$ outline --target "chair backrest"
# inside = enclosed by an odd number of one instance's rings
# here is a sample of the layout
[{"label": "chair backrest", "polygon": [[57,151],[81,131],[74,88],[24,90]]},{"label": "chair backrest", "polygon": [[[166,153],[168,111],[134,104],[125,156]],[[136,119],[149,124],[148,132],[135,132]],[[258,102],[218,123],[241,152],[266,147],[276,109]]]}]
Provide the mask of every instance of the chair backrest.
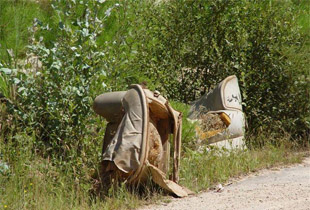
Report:
[{"label": "chair backrest", "polygon": [[200,98],[198,100],[194,101],[190,110],[189,117],[190,119],[194,119],[197,118],[201,111],[202,106],[206,111],[230,110],[237,110],[242,111],[242,102],[240,90],[237,77],[233,75],[226,78],[221,82],[212,90],[209,92],[205,94]]},{"label": "chair backrest", "polygon": [[[173,139],[172,141],[174,148],[172,181],[178,182],[179,163],[181,146],[181,136],[182,114],[171,107],[166,99],[157,92],[153,92],[147,89],[143,89],[140,85],[132,85],[130,90],[117,92],[105,93],[100,95],[95,99],[93,107],[95,112],[106,119],[109,122],[106,129],[103,147],[103,158],[114,163],[118,169],[128,174],[128,182],[137,182],[141,180],[144,172],[149,153],[151,141],[154,141],[150,132],[156,133],[160,136],[162,151],[160,164],[157,166],[163,173],[168,173],[169,169],[170,151],[170,145],[169,136],[173,133]],[[135,136],[130,134],[136,133]]]}]

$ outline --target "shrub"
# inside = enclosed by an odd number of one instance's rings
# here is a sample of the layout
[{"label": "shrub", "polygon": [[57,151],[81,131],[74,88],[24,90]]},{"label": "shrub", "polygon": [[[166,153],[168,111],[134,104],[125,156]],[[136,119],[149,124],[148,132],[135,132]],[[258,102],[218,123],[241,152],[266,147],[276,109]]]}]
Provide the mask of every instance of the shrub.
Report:
[{"label": "shrub", "polygon": [[[77,2],[73,1],[54,1],[52,5],[54,13],[51,17],[52,23],[45,23],[36,18],[31,29],[32,33],[31,42],[28,48],[31,54],[37,56],[42,63],[42,67],[36,68],[29,65],[24,66],[25,70],[20,69],[10,76],[11,85],[17,85],[16,91],[18,96],[14,103],[15,107],[13,111],[17,120],[16,125],[16,131],[30,128],[35,134],[37,140],[37,144],[45,151],[49,151],[62,156],[62,158],[71,158],[76,157],[75,153],[85,153],[84,147],[89,147],[87,152],[96,152],[97,155],[98,148],[95,149],[92,145],[97,145],[90,142],[91,138],[97,138],[95,125],[96,119],[93,114],[91,107],[92,101],[98,90],[101,91],[108,87],[102,82],[106,79],[104,65],[105,45],[98,45],[98,38],[104,31],[104,24],[110,13],[117,5],[109,7],[96,0],[89,1],[85,2],[81,1]],[[52,39],[46,41],[44,37],[49,37],[54,34]],[[104,125],[101,121],[96,124],[99,127]]]},{"label": "shrub", "polygon": [[[104,91],[109,91],[125,89],[131,84],[146,81],[151,89],[157,89],[170,99],[188,103],[198,98],[227,76],[233,74],[238,76],[243,96],[243,105],[248,121],[250,134],[272,131],[280,135],[288,132],[294,137],[307,136],[309,132],[309,79],[307,75],[308,63],[302,58],[309,50],[295,20],[296,7],[291,2],[266,1],[250,2],[245,0],[237,1],[223,1],[219,0],[199,1],[189,0],[157,2],[149,1],[123,1],[119,3],[98,0],[84,1],[71,1],[56,0],[48,8],[50,16],[49,21],[35,19],[32,27],[28,53],[37,56],[42,63],[42,68],[36,69],[27,64],[23,69],[19,66],[9,75],[0,74],[6,84],[1,89],[10,89],[12,100],[0,109],[8,114],[2,114],[0,118],[10,122],[6,127],[12,135],[19,130],[32,130],[35,134],[38,146],[67,158],[84,151],[84,147],[92,148],[87,152],[96,151],[89,141],[93,138],[98,138],[97,132],[105,123],[96,119],[91,110],[92,98]],[[9,61],[6,65],[2,64],[1,69],[12,69],[16,67]],[[191,126],[186,126],[189,136],[192,136]]]},{"label": "shrub", "polygon": [[[250,132],[256,134],[262,131],[279,133],[288,132],[295,137],[306,136],[309,131],[309,119],[304,116],[309,116],[309,93],[305,90],[309,90],[309,78],[293,66],[294,55],[300,55],[300,48],[305,45],[296,21],[296,11],[293,3],[280,1],[223,1],[217,0],[201,1],[187,0],[181,1],[174,0],[161,3],[147,1],[131,5],[123,22],[135,14],[135,20],[129,19],[131,26],[123,36],[124,43],[128,44],[132,54],[131,59],[127,61],[126,69],[120,68],[121,73],[127,69],[135,69],[150,81],[152,87],[160,90],[170,98],[188,103],[199,97],[227,76],[234,74],[239,78],[244,103],[243,107],[246,114]],[[309,68],[308,64],[298,64],[299,68]]]}]

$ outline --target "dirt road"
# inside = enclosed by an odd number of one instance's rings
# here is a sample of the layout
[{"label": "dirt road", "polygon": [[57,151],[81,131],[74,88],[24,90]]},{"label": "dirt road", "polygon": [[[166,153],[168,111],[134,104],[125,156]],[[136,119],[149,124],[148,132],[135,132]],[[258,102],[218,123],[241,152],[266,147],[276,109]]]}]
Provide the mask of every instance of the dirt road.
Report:
[{"label": "dirt road", "polygon": [[158,205],[152,205],[143,207],[144,210],[188,210],[227,209],[246,210],[250,209],[265,210],[277,209],[290,210],[310,210],[310,158],[308,157],[301,164],[286,168],[267,170],[260,171],[259,173],[248,176],[241,180],[228,186],[224,186],[224,190],[221,192],[211,191],[181,199],[172,199],[170,203]]}]

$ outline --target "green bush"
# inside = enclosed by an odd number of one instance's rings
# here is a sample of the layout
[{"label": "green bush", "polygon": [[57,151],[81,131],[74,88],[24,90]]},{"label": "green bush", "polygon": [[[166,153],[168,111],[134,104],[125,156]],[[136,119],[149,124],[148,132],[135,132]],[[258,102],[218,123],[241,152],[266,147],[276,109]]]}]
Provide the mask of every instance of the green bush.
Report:
[{"label": "green bush", "polygon": [[[128,69],[134,69],[150,82],[152,87],[158,89],[170,98],[188,103],[198,98],[227,76],[234,74],[239,78],[243,99],[243,107],[246,114],[249,127],[248,131],[252,134],[259,134],[263,129],[263,132],[275,132],[281,135],[288,132],[294,137],[302,137],[306,139],[309,132],[309,78],[304,69],[309,68],[309,64],[297,62],[298,57],[302,55],[301,51],[306,44],[296,21],[298,11],[293,3],[280,1],[229,1],[213,0],[205,1],[183,0],[173,0],[162,3],[155,3],[151,1],[145,1],[138,3],[132,3],[121,21],[128,21],[130,26],[127,32],[122,35],[124,46],[131,54],[131,60],[125,60],[127,64],[125,67],[120,67],[119,71],[124,72]],[[129,18],[135,15],[135,19]]]},{"label": "green bush", "polygon": [[[91,109],[92,99],[101,92],[126,89],[130,84],[146,81],[151,89],[157,89],[170,99],[188,103],[198,98],[227,76],[235,73],[239,78],[244,103],[243,107],[247,117],[249,134],[257,135],[261,132],[273,132],[279,135],[288,133],[295,137],[309,138],[309,74],[307,58],[309,42],[304,30],[300,31],[296,20],[301,10],[295,3],[274,1],[223,1],[219,0],[199,1],[189,0],[157,2],[151,1],[124,1],[120,2],[95,0],[88,1],[58,0],[42,3],[49,18],[36,18],[30,30],[28,53],[36,55],[42,63],[42,68],[36,69],[30,65],[23,66],[15,65],[17,57],[8,56],[8,61],[1,64],[2,89],[10,90],[10,101],[1,106],[1,119],[9,123],[1,130],[2,136],[7,136],[8,132],[13,136],[21,130],[34,132],[39,147],[53,154],[59,154],[63,157],[74,159],[75,155],[80,155],[87,147],[89,153],[98,152],[89,140],[99,138],[98,129],[102,134],[104,122],[95,116]],[[185,126],[190,137],[185,142],[189,143],[193,135],[192,126]],[[12,70],[10,75],[4,73],[4,69]]]},{"label": "green bush", "polygon": [[[98,37],[103,34],[105,21],[109,17],[110,13],[117,5],[108,7],[99,1],[54,1],[51,6],[53,9],[52,22],[46,23],[38,19],[34,20],[31,30],[33,34],[27,50],[38,58],[42,63],[42,67],[34,67],[28,64],[18,71],[12,71],[8,82],[12,86],[16,86],[15,90],[18,96],[13,102],[15,107],[11,112],[16,120],[15,127],[10,128],[16,132],[27,130],[32,130],[36,136],[38,147],[53,154],[60,155],[65,159],[69,158],[75,161],[77,156],[85,156],[85,152],[98,156],[100,149],[96,143],[90,142],[98,138],[96,128],[104,126],[104,122],[95,119],[91,107],[93,98],[100,92],[109,89],[104,82],[106,78],[104,66],[105,45],[98,45]],[[9,69],[11,65],[4,65],[2,69]],[[53,38],[46,41],[44,37],[51,37],[51,33]]]}]

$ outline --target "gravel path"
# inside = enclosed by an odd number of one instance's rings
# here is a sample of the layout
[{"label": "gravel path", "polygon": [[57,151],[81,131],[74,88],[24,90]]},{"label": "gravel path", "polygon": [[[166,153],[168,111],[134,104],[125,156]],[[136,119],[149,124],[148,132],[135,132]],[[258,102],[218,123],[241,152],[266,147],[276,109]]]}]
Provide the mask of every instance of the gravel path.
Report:
[{"label": "gravel path", "polygon": [[263,170],[258,173],[248,176],[241,180],[228,186],[224,186],[224,190],[220,192],[211,191],[181,199],[172,199],[170,203],[158,205],[151,205],[145,206],[140,210],[188,210],[227,209],[246,210],[250,209],[261,210],[281,209],[286,210],[310,210],[310,158],[308,157],[301,164],[286,168],[267,170]]}]

